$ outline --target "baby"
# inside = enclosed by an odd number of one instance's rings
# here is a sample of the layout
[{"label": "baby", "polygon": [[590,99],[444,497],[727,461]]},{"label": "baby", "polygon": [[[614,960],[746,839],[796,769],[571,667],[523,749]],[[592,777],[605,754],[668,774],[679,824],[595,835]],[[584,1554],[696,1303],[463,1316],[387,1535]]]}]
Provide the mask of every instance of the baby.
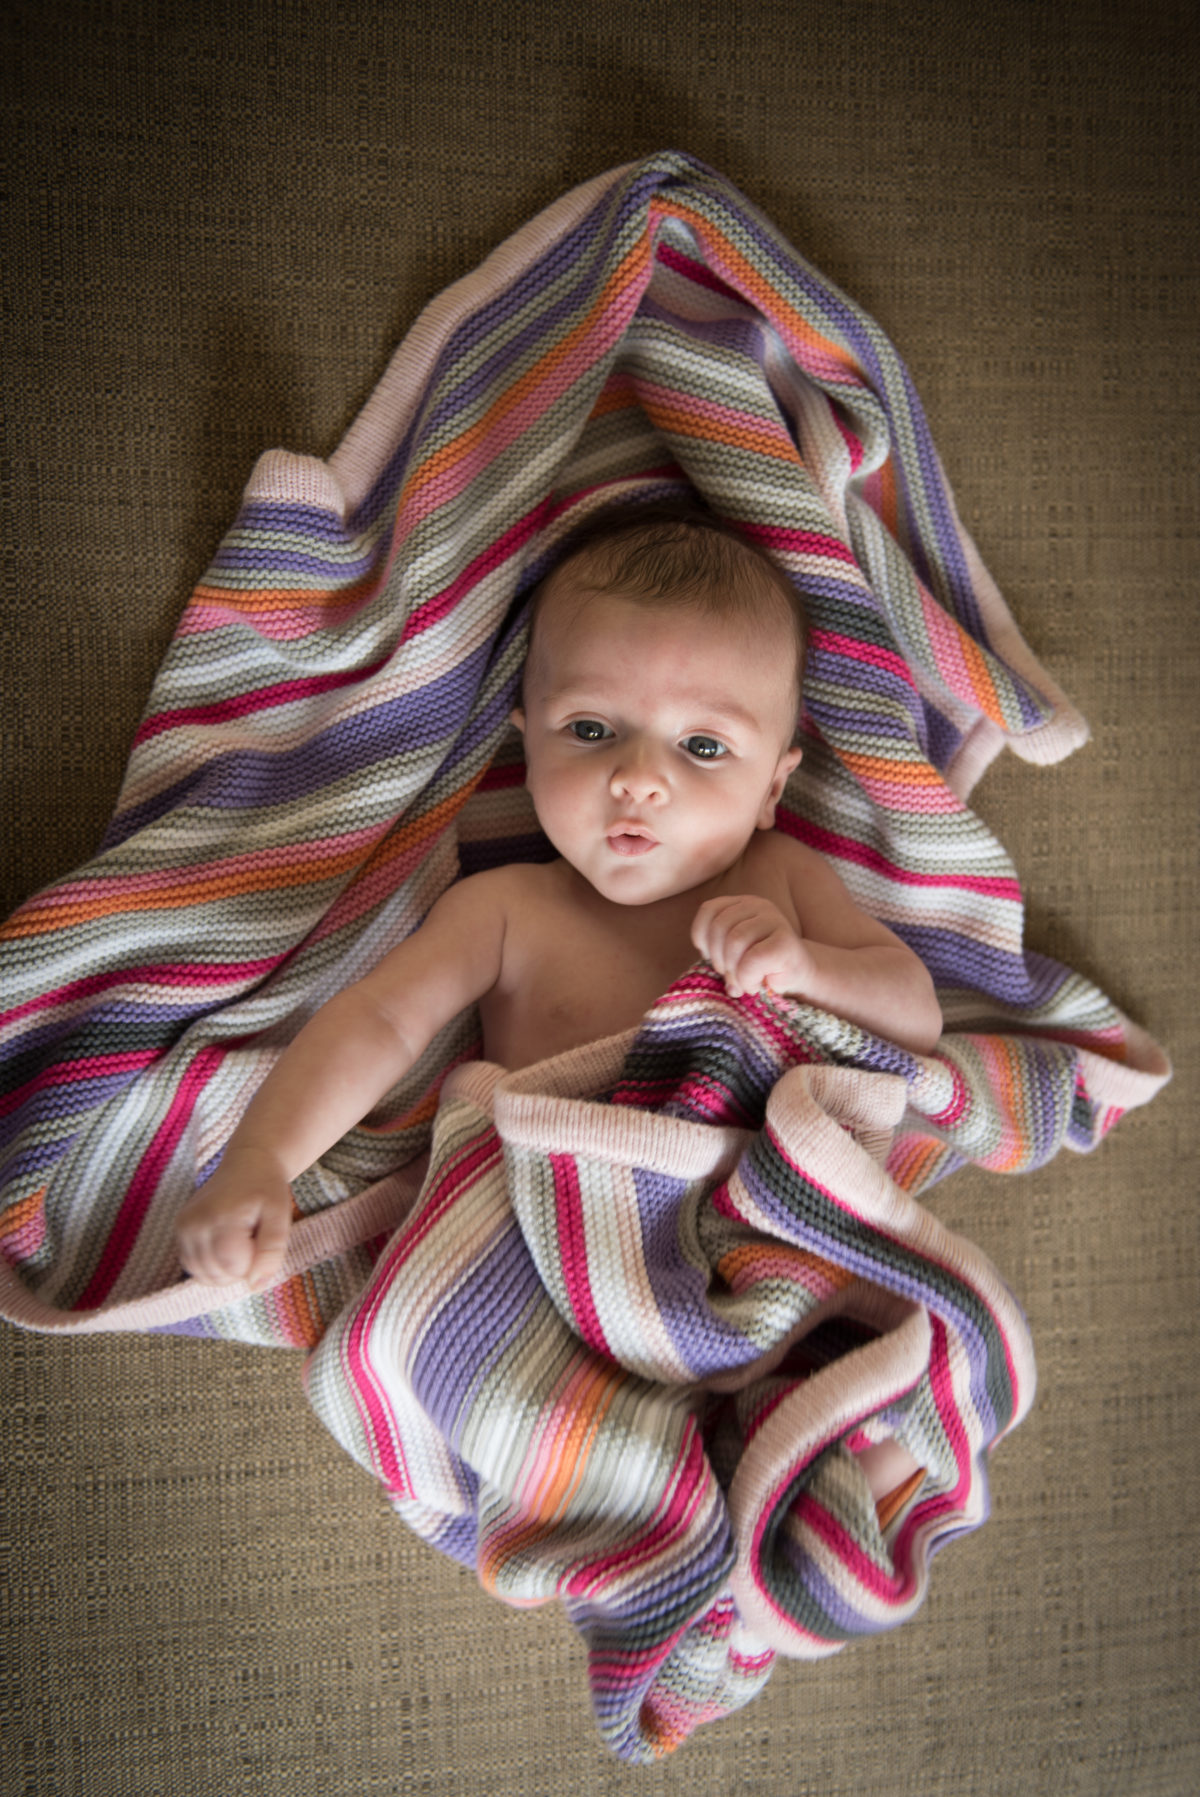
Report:
[{"label": "baby", "polygon": [[536,594],[523,694],[511,718],[524,738],[529,794],[558,861],[495,868],[450,886],[415,933],[306,1023],[250,1104],[216,1172],[179,1215],[182,1267],[208,1280],[244,1279],[257,1291],[278,1275],[291,1222],[290,1182],[371,1109],[460,1009],[479,1003],[485,1057],[511,1070],[633,1025],[698,955],[707,956],[734,997],[766,987],[818,1005],[923,1054],[941,1037],[941,1015],[927,970],[894,934],[861,910],[822,856],[774,830],[774,808],[802,752],[794,745],[805,654],[805,618],[792,584],[765,554],[701,510],[644,506],[601,518],[583,531]]},{"label": "baby", "polygon": [[326,1005],[296,1037],[250,1104],[217,1170],[179,1214],[181,1264],[200,1278],[265,1288],[281,1267],[292,1214],[290,1182],[366,1114],[419,1057],[439,1029],[466,1006],[479,1003],[485,1058],[512,1070],[633,1025],[698,955],[708,957],[733,997],[768,986],[843,1016],[918,1053],[931,1051],[941,1033],[941,1015],[926,967],[892,932],[861,910],[822,855],[773,830],[776,803],[802,752],[795,742],[807,629],[796,590],[765,554],[699,509],[656,505],[609,514],[581,532],[536,594],[521,705],[511,715],[524,740],[528,785],[540,825],[560,858],[488,870],[450,886],[416,932]]},{"label": "baby", "polygon": [[[421,928],[320,1010],[290,1045],[247,1109],[216,1172],[183,1209],[176,1225],[182,1266],[199,1277],[263,1289],[280,1271],[292,1216],[291,1181],[375,1105],[457,1012],[478,1003],[486,1058],[512,1070],[632,1026],[698,955],[709,959],[733,997],[769,987],[843,1016],[918,1053],[931,1051],[942,1030],[939,1008],[925,966],[892,932],[862,911],[820,854],[773,830],[776,803],[802,752],[794,743],[805,655],[805,619],[794,587],[763,553],[704,512],[676,507],[641,507],[601,519],[578,536],[536,594],[521,704],[511,714],[524,739],[528,786],[539,821],[559,859],[495,869],[458,881],[437,901]],[[897,1443],[868,1449],[870,1484],[879,1495],[919,1470]]]}]

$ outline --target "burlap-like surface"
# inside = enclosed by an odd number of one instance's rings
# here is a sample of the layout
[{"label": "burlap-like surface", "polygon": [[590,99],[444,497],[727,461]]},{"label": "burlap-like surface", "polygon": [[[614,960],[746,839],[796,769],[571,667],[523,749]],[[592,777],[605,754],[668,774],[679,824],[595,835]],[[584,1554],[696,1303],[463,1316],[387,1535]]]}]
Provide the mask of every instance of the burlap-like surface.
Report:
[{"label": "burlap-like surface", "polygon": [[937,1563],[931,1599],[913,1626],[813,1668],[781,1665],[765,1695],[649,1773],[621,1768],[596,1744],[579,1650],[558,1614],[508,1614],[406,1534],[305,1408],[293,1356],[163,1339],[49,1341],[3,1330],[5,1612],[0,1789],[7,1793],[538,1794],[672,1791],[770,1794],[1120,1793],[1189,1797],[1200,1785],[1200,1270],[1193,1119],[1197,1069],[1198,399],[1197,38],[1187,5],[1080,0],[1060,9],[941,0],[807,7],[790,0],[611,0],[602,7],[250,0],[241,5],[16,3],[0,21],[2,104],[4,909],[94,849],[162,646],[264,446],[330,451],[420,305],[565,186],[655,147],[693,150],[742,185],[803,251],[875,314],[908,358],[966,520],[1033,645],[1093,723],[1094,742],[1063,768],[996,767],[975,797],[1011,849],[1029,895],[1031,941],[1096,977],[1174,1056],[1176,1082],[1098,1151],[1017,1181],[959,1173],[934,1201],[1004,1268],[1029,1311],[1042,1388],[1033,1416],[995,1456],[993,1521]]}]

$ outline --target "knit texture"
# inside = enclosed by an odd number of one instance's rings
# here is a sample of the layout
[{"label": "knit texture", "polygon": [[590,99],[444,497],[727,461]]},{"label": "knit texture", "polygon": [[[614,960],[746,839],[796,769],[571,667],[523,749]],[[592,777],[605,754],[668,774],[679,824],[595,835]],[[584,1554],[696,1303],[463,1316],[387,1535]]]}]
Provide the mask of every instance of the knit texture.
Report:
[{"label": "knit texture", "polygon": [[[803,763],[785,794],[778,825],[830,856],[857,899],[919,951],[936,979],[948,1030],[937,1054],[919,1062],[829,1022],[786,1023],[783,1066],[830,1059],[889,1096],[851,1106],[855,1176],[887,1194],[856,1229],[886,1239],[896,1207],[965,1160],[1007,1171],[1039,1165],[1063,1145],[1087,1149],[1168,1076],[1164,1057],[1090,982],[1022,946],[1022,896],[1009,859],[965,800],[999,747],[1051,762],[1084,740],[1085,726],[1027,649],[958,520],[911,381],[880,329],[808,264],[719,175],[670,152],[576,188],[426,311],[329,462],[271,451],[256,468],[241,512],[184,614],[151,696],[102,853],[17,912],[3,931],[3,1309],[18,1322],[46,1329],[163,1328],[312,1347],[342,1309],[404,1261],[442,1080],[479,1047],[470,1016],[449,1027],[377,1112],[295,1183],[298,1215],[282,1280],[262,1298],[179,1280],[172,1223],[283,1046],[317,1006],[411,931],[457,872],[546,852],[522,788],[518,746],[507,723],[525,648],[524,600],[573,526],[596,505],[694,490],[768,549],[803,590],[813,624]],[[605,1660],[611,1617],[590,1635],[601,1725],[617,1749],[639,1758],[736,1700],[761,1674],[762,1641],[802,1652],[905,1614],[923,1579],[923,1497],[893,1525],[871,1609],[855,1558],[872,1523],[847,1463],[859,1412],[815,1448],[782,1446],[783,1464],[811,1469],[790,1510],[781,1487],[767,1505],[785,1555],[817,1477],[843,1479],[849,1548],[830,1572],[822,1620],[808,1586],[799,1624],[742,1537],[730,1572],[737,1480],[721,1453],[758,1427],[678,1395],[709,1373],[681,1352],[670,1410],[678,1454],[654,1423],[658,1468],[687,1463],[711,1508],[706,1560],[659,1609],[636,1666]],[[880,1245],[850,1247],[829,1220],[864,1197],[816,1174],[798,1147],[781,1191],[726,1219],[746,1236],[750,1289],[771,1293],[767,1320],[746,1312],[742,1369],[798,1330],[787,1352],[839,1363],[898,1340],[925,1370],[869,1413],[893,1423],[934,1362],[915,1338],[945,1325],[934,1241],[917,1211],[902,1283]],[[481,1196],[538,1271],[528,1316],[558,1319],[560,1355],[654,1385],[669,1324],[643,1313],[681,1249],[666,1223],[630,1243],[583,1231],[566,1277],[493,1167],[513,1161],[508,1141],[499,1163],[489,1145]],[[735,1012],[700,975],[666,997],[601,1105],[576,1079],[564,1097],[602,1110],[784,1143],[757,1115],[763,1007],[717,1077],[709,1035]],[[1009,1361],[999,1398],[934,1471],[957,1528],[982,1515],[980,1453],[1027,1403],[1031,1368],[1018,1319],[980,1257],[963,1247]],[[792,1288],[797,1252],[889,1295],[821,1331]],[[453,1473],[454,1552],[492,1539],[461,1491],[485,1477],[446,1422],[437,1456]],[[491,1276],[449,1232],[438,1251],[462,1257],[464,1307],[488,1305]],[[792,1175],[826,1190],[808,1246],[793,1235]],[[615,1543],[655,1485],[648,1477],[599,1522]],[[627,1309],[649,1334],[628,1359],[611,1335]],[[697,1009],[678,1054],[663,1019],[678,1018],[682,992]],[[699,1678],[688,1655],[703,1636],[717,1670]],[[741,1603],[755,1609],[759,1646],[743,1651]],[[725,1218],[715,1196],[689,1188],[686,1205]],[[633,1612],[642,1601],[634,1557],[621,1574]],[[484,1104],[468,1127],[492,1145],[495,1123]],[[759,1276],[755,1256],[779,1254],[789,1272]],[[456,1096],[438,1124],[442,1145],[465,1100]],[[789,1360],[778,1376],[803,1383],[814,1365]],[[722,1269],[732,1248],[686,1265]],[[456,1182],[448,1217],[470,1216]],[[426,1495],[434,1538],[447,1527]]]},{"label": "knit texture", "polygon": [[[823,1012],[768,996],[731,1002],[711,969],[700,964],[667,992],[635,1036],[613,1038],[512,1075],[477,1061],[446,1081],[423,1198],[381,1257],[361,1300],[329,1331],[308,1365],[312,1405],[417,1532],[476,1571],[484,1587],[514,1605],[561,1599],[587,1645],[593,1705],[603,1738],[620,1756],[642,1762],[672,1749],[697,1726],[746,1703],[768,1678],[776,1652],[809,1659],[908,1618],[924,1597],[931,1555],[951,1537],[977,1527],[987,1514],[986,1450],[1029,1409],[1034,1387],[1033,1350],[1018,1305],[984,1255],[907,1197],[881,1164],[898,1117],[934,1096],[923,1062]],[[894,1435],[926,1473],[884,1527],[855,1452]],[[1068,1090],[1056,1126],[1060,1139],[1070,1125]],[[965,1109],[947,1132],[973,1135]]]}]

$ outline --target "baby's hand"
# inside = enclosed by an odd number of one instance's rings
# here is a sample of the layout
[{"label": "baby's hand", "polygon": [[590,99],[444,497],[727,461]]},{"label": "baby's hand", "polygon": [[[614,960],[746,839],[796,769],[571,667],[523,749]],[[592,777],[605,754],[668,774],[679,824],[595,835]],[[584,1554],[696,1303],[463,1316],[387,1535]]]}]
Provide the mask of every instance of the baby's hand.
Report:
[{"label": "baby's hand", "polygon": [[705,901],[696,912],[691,931],[693,944],[724,978],[726,989],[731,998],[757,992],[765,986],[777,992],[798,993],[802,988],[808,960],[801,936],[772,902],[752,895],[722,897]]},{"label": "baby's hand", "polygon": [[176,1226],[180,1259],[185,1270],[202,1279],[224,1284],[244,1279],[255,1292],[264,1289],[280,1271],[291,1225],[292,1199],[290,1187],[271,1157],[230,1149],[213,1177],[201,1187],[178,1215]]}]

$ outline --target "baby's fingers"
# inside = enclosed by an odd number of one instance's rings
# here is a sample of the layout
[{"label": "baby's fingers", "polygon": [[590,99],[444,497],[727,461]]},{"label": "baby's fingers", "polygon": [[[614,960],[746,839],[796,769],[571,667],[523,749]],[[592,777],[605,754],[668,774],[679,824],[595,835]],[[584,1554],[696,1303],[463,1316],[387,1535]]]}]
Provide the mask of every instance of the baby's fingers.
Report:
[{"label": "baby's fingers", "polygon": [[738,952],[738,931],[743,932],[740,946],[744,946],[745,932],[754,930],[754,921],[762,903],[753,897],[729,896],[706,901],[700,906],[693,921],[692,940],[698,951],[707,957],[720,972],[728,972],[727,962],[731,954]]},{"label": "baby's fingers", "polygon": [[724,970],[727,989],[732,997],[755,993],[774,984],[785,963],[783,932],[774,931],[765,937],[756,940],[731,955]]},{"label": "baby's fingers", "polygon": [[180,1229],[179,1244],[180,1258],[184,1268],[198,1278],[217,1283],[231,1283],[247,1277],[254,1260],[255,1244],[252,1228],[241,1218],[226,1216]]},{"label": "baby's fingers", "polygon": [[271,1284],[281,1269],[291,1226],[290,1213],[272,1209],[265,1212],[259,1226],[253,1245],[255,1249],[254,1263],[249,1275],[250,1288],[257,1293]]}]

